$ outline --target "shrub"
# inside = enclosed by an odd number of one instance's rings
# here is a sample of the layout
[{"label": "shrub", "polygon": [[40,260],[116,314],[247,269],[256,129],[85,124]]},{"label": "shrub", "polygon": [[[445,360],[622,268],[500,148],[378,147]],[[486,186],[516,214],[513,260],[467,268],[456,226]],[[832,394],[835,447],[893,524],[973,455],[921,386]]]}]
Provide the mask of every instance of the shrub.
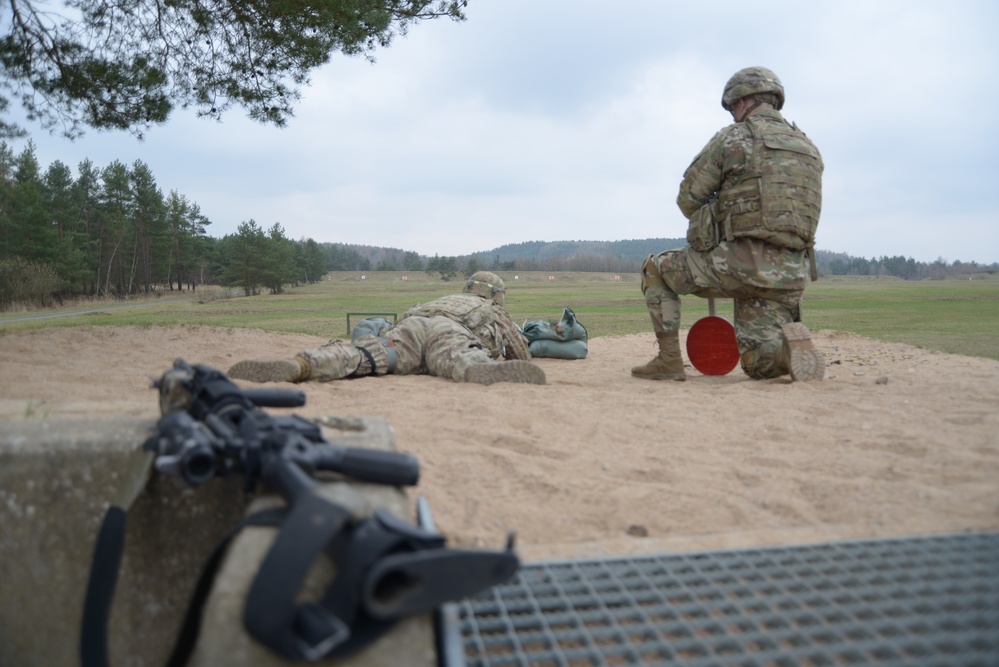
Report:
[{"label": "shrub", "polygon": [[0,310],[6,310],[16,303],[23,303],[41,307],[47,307],[53,304],[53,294],[59,290],[61,282],[56,272],[50,265],[32,262],[19,257],[0,260]]}]

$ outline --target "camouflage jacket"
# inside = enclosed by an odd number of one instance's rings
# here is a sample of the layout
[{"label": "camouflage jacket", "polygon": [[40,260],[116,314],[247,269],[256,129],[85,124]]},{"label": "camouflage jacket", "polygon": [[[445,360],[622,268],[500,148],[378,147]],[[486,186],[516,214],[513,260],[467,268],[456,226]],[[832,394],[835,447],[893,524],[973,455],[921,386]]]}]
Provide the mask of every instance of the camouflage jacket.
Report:
[{"label": "camouflage jacket", "polygon": [[676,203],[689,220],[705,205],[711,205],[713,217],[719,226],[718,237],[729,241],[744,237],[757,238],[778,246],[798,250],[812,247],[821,207],[821,179],[823,164],[818,150],[805,134],[784,119],[778,111],[764,109],[750,115],[745,121],[727,126],[715,135],[685,171]]},{"label": "camouflage jacket", "polygon": [[489,299],[470,293],[463,293],[450,295],[422,304],[416,305],[401,316],[400,320],[413,316],[433,317],[438,316],[446,317],[465,326],[482,344],[494,359],[530,359],[531,355],[526,340],[506,310]]}]

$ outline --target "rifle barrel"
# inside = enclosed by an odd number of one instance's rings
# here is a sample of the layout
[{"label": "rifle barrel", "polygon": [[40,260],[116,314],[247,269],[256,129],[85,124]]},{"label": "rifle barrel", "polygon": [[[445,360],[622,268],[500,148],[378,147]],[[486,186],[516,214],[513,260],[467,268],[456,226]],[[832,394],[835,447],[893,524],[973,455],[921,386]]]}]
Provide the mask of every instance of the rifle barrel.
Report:
[{"label": "rifle barrel", "polygon": [[242,390],[243,395],[257,407],[300,407],[305,405],[306,401],[306,396],[304,392],[299,390],[276,389],[270,388],[248,388]]},{"label": "rifle barrel", "polygon": [[414,456],[404,453],[361,448],[344,447],[327,443],[317,446],[317,457],[315,463],[317,469],[335,471],[359,480],[380,484],[413,486],[418,483],[420,471],[419,462]]}]

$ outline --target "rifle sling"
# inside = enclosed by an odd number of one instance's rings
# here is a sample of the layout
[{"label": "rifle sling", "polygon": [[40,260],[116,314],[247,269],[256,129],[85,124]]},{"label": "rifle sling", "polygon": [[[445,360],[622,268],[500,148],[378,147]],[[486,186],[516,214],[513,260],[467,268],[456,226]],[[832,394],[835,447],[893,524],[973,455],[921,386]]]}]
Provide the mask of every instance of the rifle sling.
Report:
[{"label": "rifle sling", "polygon": [[107,667],[109,663],[107,638],[109,620],[123,552],[127,522],[127,512],[144,489],[153,466],[154,455],[143,446],[129,454],[117,488],[98,532],[85,595],[80,638],[80,657],[82,667]]},{"label": "rifle sling", "polygon": [[106,513],[98,533],[85,596],[81,632],[80,655],[82,667],[108,667],[107,628],[123,551],[127,514],[125,509],[112,505]]},{"label": "rifle sling", "polygon": [[350,636],[350,629],[342,620],[313,604],[297,605],[296,598],[309,569],[320,553],[350,521],[350,512],[327,500],[316,492],[301,494],[283,521],[277,536],[261,565],[248,592],[243,620],[248,631],[257,639],[282,655],[292,659],[319,660]]},{"label": "rifle sling", "polygon": [[[327,639],[343,640],[341,632],[350,630],[335,620],[320,626],[322,618],[302,628],[313,641],[304,640],[295,633],[302,610],[315,605],[305,605],[295,609],[294,598],[304,577],[315,558],[334,534],[340,531],[349,515],[347,511],[311,493],[306,493],[294,509],[286,506],[266,509],[243,518],[223,537],[207,561],[200,575],[167,667],[184,667],[193,653],[199,635],[204,607],[228,546],[244,528],[252,526],[281,526],[280,531],[258,572],[251,587],[244,612],[244,624],[255,638],[288,658],[317,660],[317,650],[324,650],[323,641]],[[316,530],[315,520],[323,526],[325,530]]]},{"label": "rifle sling", "polygon": [[[279,533],[251,585],[244,611],[244,624],[255,638],[288,659],[311,661],[354,654],[388,631],[400,618],[433,610],[446,601],[460,599],[507,580],[515,574],[519,563],[512,550],[497,552],[446,549],[443,536],[409,524],[382,508],[363,520],[351,522],[348,511],[313,493],[303,494],[283,520]],[[315,560],[324,549],[335,565],[335,576],[319,602],[296,603],[302,581]]]},{"label": "rifle sling", "polygon": [[[281,526],[251,585],[244,610],[244,626],[254,638],[288,659],[313,661],[352,654],[375,640],[404,616],[430,611],[445,601],[459,599],[511,578],[519,564],[513,552],[471,552],[444,548],[444,537],[411,525],[382,509],[362,521],[352,523],[349,511],[312,491],[300,494],[292,506],[270,508],[245,517],[228,531],[209,557],[199,577],[167,666],[184,667],[196,648],[204,607],[228,546],[245,526]],[[81,644],[81,667],[108,667],[107,627],[124,545],[126,510],[112,506],[106,515],[97,540],[84,609]],[[308,570],[323,550],[333,559],[337,574],[319,602],[298,604],[296,599]]]},{"label": "rifle sling", "polygon": [[211,591],[212,585],[227,549],[232,540],[247,526],[268,526],[279,525],[289,512],[288,507],[273,507],[245,517],[233,526],[216,546],[203,568],[185,614],[184,621],[166,667],[182,667],[186,665],[196,645],[201,625],[204,606]]}]

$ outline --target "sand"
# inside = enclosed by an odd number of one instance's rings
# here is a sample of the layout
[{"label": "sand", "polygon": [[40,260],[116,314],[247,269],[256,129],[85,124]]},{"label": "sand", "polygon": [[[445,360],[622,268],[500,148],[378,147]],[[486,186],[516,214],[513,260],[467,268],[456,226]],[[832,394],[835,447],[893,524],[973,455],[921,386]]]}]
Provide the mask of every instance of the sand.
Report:
[{"label": "sand", "polygon": [[[725,376],[706,377],[689,367],[686,383],[659,383],[632,379],[628,370],[655,355],[653,334],[592,338],[585,361],[537,360],[548,376],[548,385],[468,385],[428,376],[390,376],[298,385],[307,392],[307,405],[294,411],[305,416],[381,416],[394,427],[398,447],[421,460],[421,483],[408,494],[427,498],[438,528],[456,546],[500,547],[511,530],[524,560],[713,549],[999,529],[999,362],[932,352],[833,331],[819,331],[814,338],[827,357],[826,380],[818,383],[749,380],[738,369]],[[19,419],[89,419],[110,416],[158,417],[156,395],[149,385],[179,357],[225,370],[242,358],[285,356],[326,342],[318,337],[202,327],[91,327],[9,332],[0,337],[0,422]]]}]

